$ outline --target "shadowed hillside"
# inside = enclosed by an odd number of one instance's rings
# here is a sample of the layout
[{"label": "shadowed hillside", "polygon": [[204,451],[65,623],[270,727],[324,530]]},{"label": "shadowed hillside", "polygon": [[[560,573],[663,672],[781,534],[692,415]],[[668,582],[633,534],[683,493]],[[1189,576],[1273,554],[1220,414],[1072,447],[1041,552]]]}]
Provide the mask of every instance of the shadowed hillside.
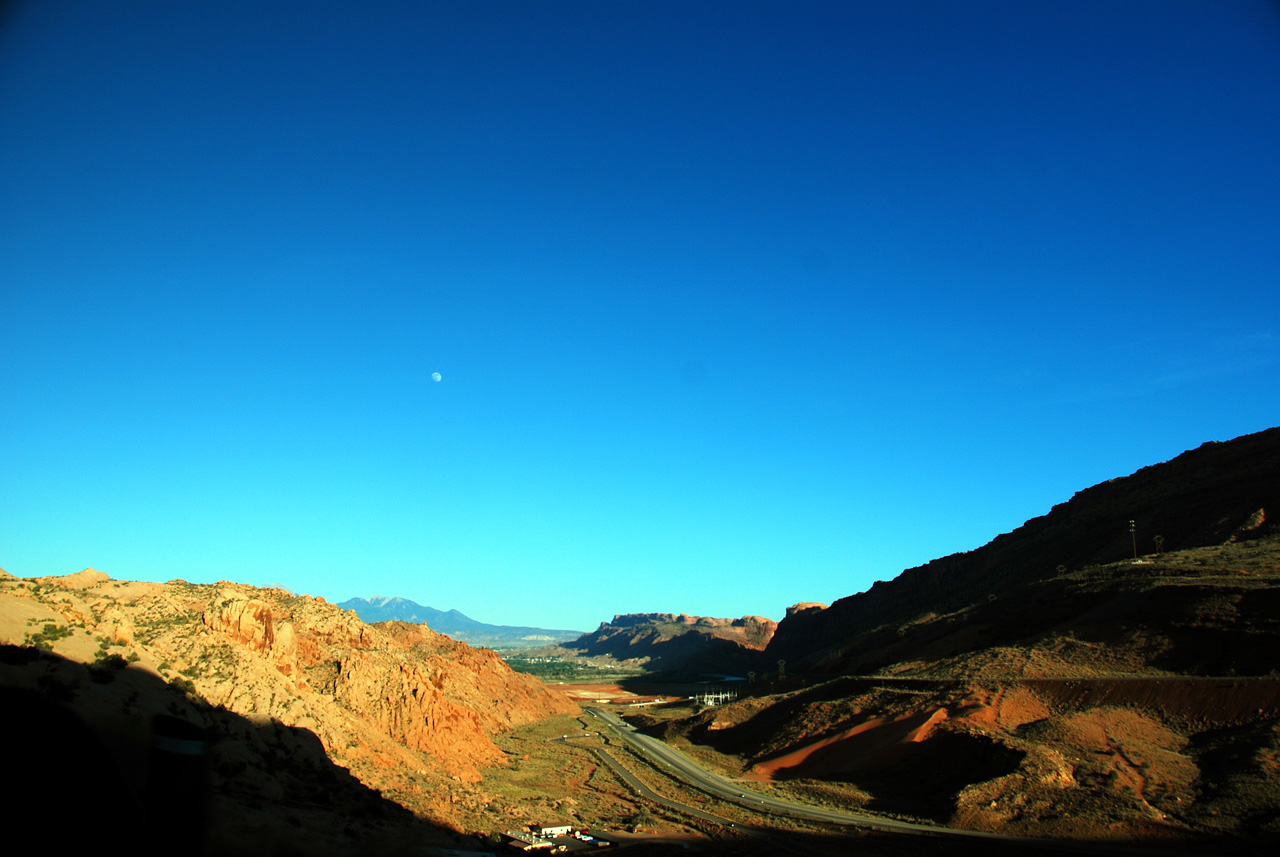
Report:
[{"label": "shadowed hillside", "polygon": [[464,848],[472,840],[415,816],[331,761],[315,732],[269,719],[243,716],[211,704],[145,669],[108,659],[85,665],[35,647],[0,646],[0,729],[6,737],[4,799],[7,835],[14,840],[46,838],[55,830],[58,851],[90,850],[112,854],[116,846],[132,854],[367,854],[408,854],[425,844]]},{"label": "shadowed hillside", "polygon": [[[976,830],[1033,836],[1127,840],[1235,853],[1266,853],[1280,835],[1280,535],[1269,521],[1280,499],[1280,430],[1274,429],[1226,443],[1212,443],[1130,476],[1098,485],[979,549],[934,561],[827,607],[799,604],[780,625],[766,654],[787,659],[787,675],[772,674],[746,689],[740,700],[700,711],[655,710],[631,718],[634,724],[714,761],[727,773],[803,799],[915,817]],[[1134,520],[1141,556],[1134,560],[1128,521]]]},{"label": "shadowed hillside", "polygon": [[[950,555],[905,571],[892,581],[878,582],[866,592],[836,601],[830,608],[795,611],[782,621],[768,649],[769,659],[786,658],[791,670],[856,671],[878,667],[903,655],[886,651],[886,633],[895,634],[918,617],[966,610],[983,611],[986,605],[1017,593],[1044,607],[1059,594],[1043,584],[1090,566],[1132,558],[1135,540],[1139,554],[1154,554],[1158,549],[1164,552],[1257,538],[1273,531],[1267,516],[1280,508],[1280,427],[1221,443],[1212,441],[1167,462],[1088,488],[1041,516],[975,550]],[[991,623],[1019,636],[1045,621],[1038,610],[1021,617],[1010,615]],[[1008,622],[1015,622],[1023,631],[1009,630]],[[975,644],[958,642],[957,651]]]},{"label": "shadowed hillside", "polygon": [[[510,729],[578,710],[573,703],[533,678],[513,672],[491,651],[474,649],[421,626],[394,622],[369,627],[351,613],[319,599],[231,583],[197,585],[175,580],[164,584],[112,580],[100,572],[89,570],[66,576],[24,579],[0,575],[0,643],[41,648],[110,677],[119,668],[122,680],[102,686],[125,694],[122,700],[92,703],[125,718],[167,708],[172,700],[146,701],[144,689],[171,687],[188,694],[199,709],[224,711],[301,736],[363,783],[447,829],[462,831],[471,819],[483,816],[494,799],[480,787],[481,771],[509,764],[494,740]],[[16,680],[10,675],[0,683],[44,690],[46,679]],[[264,801],[280,797],[267,780]],[[78,681],[73,688],[96,691],[97,685]],[[67,698],[74,703],[82,695],[78,689]],[[50,679],[55,690],[68,682]]]}]

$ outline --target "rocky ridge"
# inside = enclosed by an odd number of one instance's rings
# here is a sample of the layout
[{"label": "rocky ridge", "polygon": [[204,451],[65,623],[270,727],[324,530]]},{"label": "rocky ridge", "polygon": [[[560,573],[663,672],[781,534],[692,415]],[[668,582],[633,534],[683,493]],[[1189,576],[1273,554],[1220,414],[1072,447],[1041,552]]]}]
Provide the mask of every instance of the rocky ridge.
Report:
[{"label": "rocky ridge", "polygon": [[721,752],[725,772],[806,798],[921,818],[956,827],[1037,837],[1129,840],[1214,853],[1272,853],[1280,831],[1280,533],[1273,524],[1280,501],[1280,428],[1222,443],[1209,443],[1166,462],[1079,492],[1068,502],[977,549],[936,560],[826,607],[801,603],[788,610],[765,654],[780,667],[766,671],[734,701],[663,721],[651,713],[631,717],[633,724],[676,743],[695,743],[704,759]]},{"label": "rocky ridge", "polygon": [[606,656],[625,663],[643,665],[652,670],[693,672],[745,668],[767,647],[777,627],[777,623],[764,617],[748,616],[735,619],[705,617],[666,613],[617,614],[610,622],[603,622],[597,630],[560,647],[588,657]]},{"label": "rocky ridge", "polygon": [[[1280,507],[1280,426],[1225,442],[1209,442],[1169,460],[1079,491],[1074,497],[977,549],[949,555],[905,571],[891,581],[878,581],[868,591],[842,598],[825,609],[790,609],[768,645],[768,660],[786,658],[792,670],[802,668],[824,672],[866,671],[901,657],[902,651],[886,652],[887,644],[924,618],[982,609],[998,600],[1023,597],[1050,580],[1067,578],[1085,568],[1132,558],[1134,552],[1149,555],[1259,538],[1274,531],[1268,516]],[[1039,614],[1031,611],[1019,625]]]},{"label": "rocky ridge", "polygon": [[[492,651],[475,649],[418,625],[395,623],[372,626],[323,599],[225,582],[202,586],[175,580],[165,584],[118,581],[88,568],[73,575],[28,579],[0,576],[0,644],[40,646],[70,662],[119,668],[123,677],[134,673],[191,693],[191,698],[259,725],[314,736],[330,759],[360,779],[446,827],[456,827],[450,807],[459,801],[485,804],[480,769],[507,764],[492,739],[506,730],[577,709],[575,704],[531,677],[513,672]],[[214,770],[229,780],[244,779],[244,788],[275,790],[267,766],[253,764],[253,753],[230,742],[222,744]],[[114,716],[128,720],[147,710],[172,711],[174,698],[139,699],[136,681]],[[3,674],[0,684],[35,687],[49,678],[26,663]],[[183,715],[206,728],[211,715],[183,703]]]}]

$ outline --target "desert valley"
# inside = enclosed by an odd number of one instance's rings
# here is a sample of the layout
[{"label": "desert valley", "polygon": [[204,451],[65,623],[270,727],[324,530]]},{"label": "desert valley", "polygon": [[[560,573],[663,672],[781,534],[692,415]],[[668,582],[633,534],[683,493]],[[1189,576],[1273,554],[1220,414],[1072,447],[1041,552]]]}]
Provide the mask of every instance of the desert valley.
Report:
[{"label": "desert valley", "polygon": [[131,582],[88,569],[57,578],[0,577],[0,677],[7,742],[4,803],[12,836],[25,829],[50,847],[127,845],[134,851],[267,854],[497,854],[522,844],[506,833],[554,823],[592,834],[555,840],[571,850],[613,848],[635,853],[955,854],[1088,853],[1269,853],[1280,837],[1280,621],[1280,427],[1196,450],[1089,488],[980,548],[938,559],[830,605],[798,603],[780,621],[649,614],[619,616],[574,640],[498,652],[449,638],[423,623],[369,622],[325,599],[233,583]]}]

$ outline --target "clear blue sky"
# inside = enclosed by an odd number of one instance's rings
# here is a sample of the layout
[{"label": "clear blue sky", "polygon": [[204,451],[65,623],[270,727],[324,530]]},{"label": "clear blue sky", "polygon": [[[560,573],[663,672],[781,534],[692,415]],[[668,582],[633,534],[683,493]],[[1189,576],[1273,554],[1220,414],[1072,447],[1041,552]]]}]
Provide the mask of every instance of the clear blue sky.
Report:
[{"label": "clear blue sky", "polygon": [[619,612],[781,616],[794,601],[834,601],[935,557],[976,547],[1088,486],[1183,452],[1280,423],[1280,11],[1270,2],[534,2],[364,3],[82,2],[10,3],[0,25],[0,566],[17,575],[65,574],[91,565],[118,578],[275,583],[330,599],[393,594],[495,623],[590,629]]}]

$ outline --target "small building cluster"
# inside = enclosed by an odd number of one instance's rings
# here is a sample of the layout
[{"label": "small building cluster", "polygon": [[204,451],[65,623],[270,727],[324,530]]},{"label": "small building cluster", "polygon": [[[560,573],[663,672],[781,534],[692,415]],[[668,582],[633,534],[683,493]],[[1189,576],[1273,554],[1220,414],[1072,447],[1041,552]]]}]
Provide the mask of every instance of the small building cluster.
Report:
[{"label": "small building cluster", "polygon": [[570,824],[557,824],[553,825],[533,825],[525,830],[508,830],[503,832],[504,844],[511,848],[523,851],[548,851],[555,853],[582,850],[594,847],[605,847],[613,844],[607,840],[591,835],[589,831],[584,829],[576,830]]}]

